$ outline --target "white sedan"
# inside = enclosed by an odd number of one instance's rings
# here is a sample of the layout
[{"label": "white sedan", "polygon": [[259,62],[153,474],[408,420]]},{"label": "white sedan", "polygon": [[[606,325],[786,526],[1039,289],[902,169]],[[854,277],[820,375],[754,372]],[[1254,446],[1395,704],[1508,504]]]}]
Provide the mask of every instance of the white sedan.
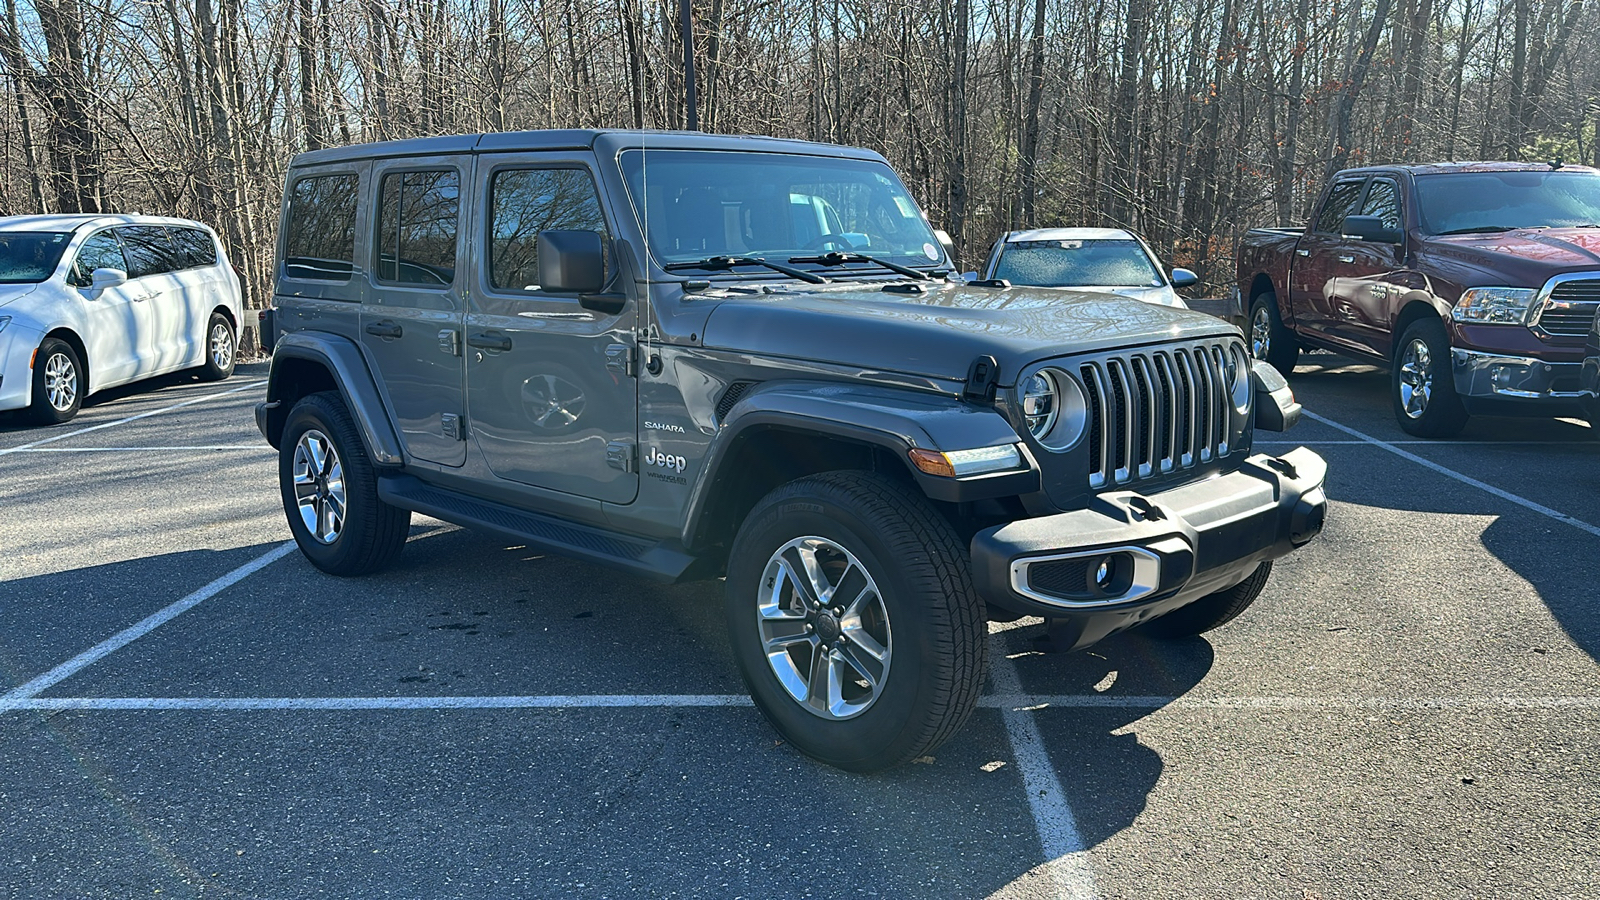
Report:
[{"label": "white sedan", "polygon": [[994,245],[982,278],[986,280],[1005,280],[1010,284],[1108,292],[1159,305],[1187,308],[1174,289],[1194,284],[1199,280],[1194,272],[1179,267],[1165,274],[1148,245],[1131,231],[1108,228],[1048,228],[1007,233]]},{"label": "white sedan", "polygon": [[219,380],[231,375],[242,308],[240,283],[213,231],[201,223],[178,219],[132,215],[57,215],[0,218],[0,410],[28,409],[34,421],[49,424],[70,420],[89,393],[177,370],[196,368],[204,378]]}]

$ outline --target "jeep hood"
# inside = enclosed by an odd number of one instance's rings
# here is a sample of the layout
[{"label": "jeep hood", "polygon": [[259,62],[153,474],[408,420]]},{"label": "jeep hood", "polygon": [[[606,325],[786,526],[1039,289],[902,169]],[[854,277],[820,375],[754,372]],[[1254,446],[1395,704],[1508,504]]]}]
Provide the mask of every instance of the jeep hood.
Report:
[{"label": "jeep hood", "polygon": [[1231,325],[1208,315],[1104,294],[1059,289],[987,288],[948,283],[922,284],[923,294],[882,291],[882,283],[855,283],[756,295],[728,292],[710,315],[702,339],[707,348],[814,361],[949,380],[964,380],[974,358],[992,355],[999,364],[1000,383],[1011,385],[1021,367],[1044,358],[1238,332]]}]

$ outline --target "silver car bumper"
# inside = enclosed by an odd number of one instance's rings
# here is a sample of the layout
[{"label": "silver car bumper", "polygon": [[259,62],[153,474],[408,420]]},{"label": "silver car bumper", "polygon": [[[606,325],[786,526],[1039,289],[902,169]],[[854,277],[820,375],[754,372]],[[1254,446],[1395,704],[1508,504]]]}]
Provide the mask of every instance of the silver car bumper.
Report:
[{"label": "silver car bumper", "polygon": [[1546,401],[1568,405],[1580,397],[1578,382],[1581,364],[1550,362],[1534,358],[1502,355],[1456,348],[1452,350],[1454,380],[1457,393],[1464,398],[1496,398],[1529,402]]}]

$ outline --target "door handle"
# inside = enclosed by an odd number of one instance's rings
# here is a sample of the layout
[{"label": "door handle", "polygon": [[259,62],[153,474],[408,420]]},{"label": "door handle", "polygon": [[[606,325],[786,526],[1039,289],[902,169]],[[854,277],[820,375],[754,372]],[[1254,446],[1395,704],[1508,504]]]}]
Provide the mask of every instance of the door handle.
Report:
[{"label": "door handle", "polygon": [[1309,250],[1303,249],[1298,249],[1294,252],[1299,256],[1304,257],[1309,257],[1310,254]]},{"label": "door handle", "polygon": [[402,336],[403,330],[401,324],[388,320],[383,320],[365,325],[365,332],[378,337],[397,338]]},{"label": "door handle", "polygon": [[512,345],[510,338],[496,331],[489,331],[471,334],[467,337],[467,343],[472,347],[505,351],[510,350]]},{"label": "door handle", "polygon": [[1341,255],[1337,257],[1338,261],[1344,263],[1349,264],[1354,262],[1354,257],[1350,255]]}]

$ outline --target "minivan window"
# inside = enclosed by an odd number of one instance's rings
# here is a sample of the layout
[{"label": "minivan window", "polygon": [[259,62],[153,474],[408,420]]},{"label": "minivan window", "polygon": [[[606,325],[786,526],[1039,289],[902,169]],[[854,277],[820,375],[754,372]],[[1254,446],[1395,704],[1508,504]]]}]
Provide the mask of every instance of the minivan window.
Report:
[{"label": "minivan window", "polygon": [[1323,233],[1341,234],[1344,219],[1355,213],[1363,184],[1363,180],[1353,180],[1336,183],[1330,192],[1316,225],[1316,230]]},{"label": "minivan window", "polygon": [[26,284],[43,282],[53,274],[70,239],[70,233],[56,232],[0,232],[0,284]]},{"label": "minivan window", "polygon": [[547,230],[581,230],[608,233],[595,184],[585,169],[506,169],[495,173],[491,185],[490,248],[490,283],[496,289],[531,291],[538,289],[537,235]]},{"label": "minivan window", "polygon": [[189,268],[215,265],[217,261],[217,252],[215,242],[210,234],[200,229],[175,227],[168,230],[177,251],[179,268]]},{"label": "minivan window", "polygon": [[380,186],[377,277],[380,282],[441,286],[452,284],[454,279],[459,201],[459,177],[455,169],[390,173],[384,176]]},{"label": "minivan window", "polygon": [[166,228],[161,226],[126,226],[115,229],[122,240],[128,266],[128,275],[130,279],[166,273],[181,267],[178,262],[176,249],[169,238]]},{"label": "minivan window", "polygon": [[284,258],[285,275],[295,278],[346,281],[353,271],[357,196],[357,176],[353,174],[306,176],[295,182],[289,194],[289,208]]},{"label": "minivan window", "polygon": [[89,287],[92,283],[92,274],[94,270],[103,268],[127,271],[128,265],[124,257],[122,245],[113,231],[105,230],[92,235],[81,245],[68,277],[69,283],[79,287]]}]

